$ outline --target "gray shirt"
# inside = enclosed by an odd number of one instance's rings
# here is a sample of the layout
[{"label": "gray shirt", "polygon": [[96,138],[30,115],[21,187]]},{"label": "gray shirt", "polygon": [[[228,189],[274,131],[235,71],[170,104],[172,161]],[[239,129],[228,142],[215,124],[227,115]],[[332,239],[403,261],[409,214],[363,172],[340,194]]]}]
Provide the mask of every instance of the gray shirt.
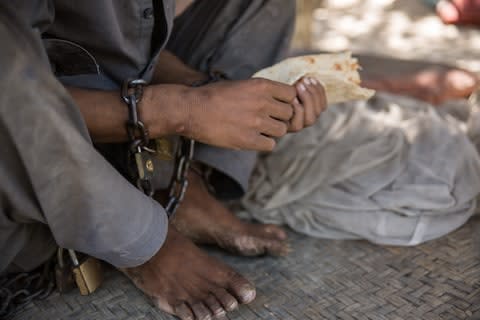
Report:
[{"label": "gray shirt", "polygon": [[[110,90],[117,90],[127,78],[142,78],[149,83],[160,53],[172,33],[175,5],[175,0],[85,0],[81,1],[61,0],[51,0],[55,8],[51,24],[43,34],[51,62],[56,70],[60,81],[66,85],[93,89]],[[222,188],[230,185],[238,197],[247,186],[249,176],[255,160],[255,153],[217,148],[197,143],[195,158],[220,172],[221,181]],[[217,23],[221,24],[220,32],[210,29],[207,35],[199,34],[202,44],[209,43],[221,48],[218,39],[227,39],[226,31],[241,15],[247,21],[251,20],[239,10],[226,10],[220,15],[215,13],[213,17],[207,17],[213,13],[201,11],[200,19],[194,23],[202,25],[215,18]],[[167,187],[171,177],[172,164],[165,162],[154,166],[161,169],[156,171],[154,186],[158,188]],[[125,159],[121,148],[107,146],[108,151],[103,154],[123,172],[127,171],[124,164],[118,163],[118,159]],[[273,56],[278,46],[274,46],[260,55],[256,55],[255,60],[264,62]],[[187,54],[208,58],[215,48],[208,47]],[[241,6],[246,11],[246,2],[238,1],[228,2],[234,8]],[[231,51],[235,53],[241,47],[249,47],[248,41],[235,45],[236,49]],[[233,58],[227,65],[238,66],[239,62]],[[195,36],[195,26],[188,27]],[[275,44],[284,42],[268,39]],[[240,24],[245,28],[245,20]],[[215,1],[216,5],[221,1]]]},{"label": "gray shirt", "polygon": [[[65,39],[69,41],[62,46],[56,46],[54,50],[65,50],[56,54],[60,58],[53,63],[77,66],[80,70],[72,70],[68,75],[64,75],[59,79],[64,83],[96,89],[109,89],[118,88],[127,78],[142,78],[148,82],[151,78],[159,53],[163,49],[172,30],[175,11],[175,0],[155,0],[155,8],[152,0],[109,0],[105,1],[91,0],[74,1],[68,0],[53,0],[54,10],[52,17],[51,25],[44,29],[43,37],[47,39]],[[85,49],[93,58],[99,67],[101,76],[84,74],[85,66],[81,65],[79,57],[73,54],[67,54],[71,51],[72,43]],[[153,37],[154,28],[160,35]],[[151,43],[154,37],[158,43]]]}]

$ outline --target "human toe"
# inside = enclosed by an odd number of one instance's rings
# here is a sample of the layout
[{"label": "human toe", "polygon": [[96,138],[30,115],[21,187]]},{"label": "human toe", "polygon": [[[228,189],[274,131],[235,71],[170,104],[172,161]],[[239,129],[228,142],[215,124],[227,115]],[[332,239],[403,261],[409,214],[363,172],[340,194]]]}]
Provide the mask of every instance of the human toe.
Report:
[{"label": "human toe", "polygon": [[191,310],[186,303],[182,303],[174,307],[174,314],[179,318],[182,320],[195,320],[194,314],[193,314]]},{"label": "human toe", "polygon": [[226,311],[215,295],[211,294],[209,294],[209,295],[205,301],[205,303],[213,315],[216,319],[223,317],[226,315]]},{"label": "human toe", "polygon": [[224,289],[223,288],[219,288],[214,291],[214,294],[217,299],[221,304],[224,310],[228,312],[232,311],[238,308],[238,303],[237,299]]},{"label": "human toe", "polygon": [[257,225],[257,233],[265,235],[272,238],[272,239],[285,240],[287,239],[287,234],[284,229],[276,225],[270,224],[267,224],[263,225]]},{"label": "human toe", "polygon": [[234,274],[230,279],[229,286],[229,292],[242,304],[247,304],[253,301],[256,295],[256,291],[253,285],[247,280],[243,277],[238,274]]},{"label": "human toe", "polygon": [[202,302],[195,302],[197,303],[192,303],[190,306],[195,316],[195,320],[212,320],[213,315],[207,306]]}]

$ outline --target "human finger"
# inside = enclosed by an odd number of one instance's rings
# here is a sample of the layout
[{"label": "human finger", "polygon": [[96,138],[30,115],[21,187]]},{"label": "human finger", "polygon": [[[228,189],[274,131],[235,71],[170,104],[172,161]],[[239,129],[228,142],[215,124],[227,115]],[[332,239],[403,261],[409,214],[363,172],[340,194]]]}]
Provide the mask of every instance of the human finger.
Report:
[{"label": "human finger", "polygon": [[262,133],[267,136],[272,137],[280,137],[284,136],[287,132],[288,128],[286,123],[272,118],[269,118],[269,119],[262,122],[261,129],[261,133]]},{"label": "human finger", "polygon": [[318,80],[311,76],[310,80],[312,84],[311,88],[314,93],[315,97],[317,98],[316,100],[315,109],[317,116],[326,109],[327,105],[327,101],[326,94],[325,90],[323,86]]},{"label": "human finger", "polygon": [[293,111],[291,103],[287,103],[281,102],[277,100],[271,99],[267,104],[268,114],[272,117],[281,120],[285,121],[289,121],[292,118],[294,111]]},{"label": "human finger", "polygon": [[304,117],[305,117],[304,113],[304,109],[297,97],[295,98],[292,104],[294,112],[294,114],[291,120],[290,121],[289,131],[292,132],[297,132],[303,129],[304,125]]},{"label": "human finger", "polygon": [[268,92],[270,93],[272,97],[280,101],[290,104],[296,96],[296,91],[294,86],[275,81],[267,80],[266,84]]},{"label": "human finger", "polygon": [[315,122],[317,117],[316,116],[314,106],[314,101],[312,95],[307,89],[306,85],[302,79],[301,81],[297,82],[296,86],[298,93],[299,99],[304,109],[304,125],[305,127],[313,125]]}]

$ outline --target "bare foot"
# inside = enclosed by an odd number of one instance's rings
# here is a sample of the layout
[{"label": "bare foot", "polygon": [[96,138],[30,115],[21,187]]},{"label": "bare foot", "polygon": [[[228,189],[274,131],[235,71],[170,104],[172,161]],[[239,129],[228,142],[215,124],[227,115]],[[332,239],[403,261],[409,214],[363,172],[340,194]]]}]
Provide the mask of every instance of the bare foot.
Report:
[{"label": "bare foot", "polygon": [[202,252],[189,240],[176,231],[174,227],[170,226],[165,243],[153,258],[141,266],[121,270],[133,281],[136,286],[153,299],[154,303],[162,310],[185,320],[203,320],[215,318],[223,318],[227,312],[236,309],[239,304],[245,304],[251,302],[255,297],[255,288],[244,278],[227,266]]},{"label": "bare foot", "polygon": [[362,84],[368,88],[406,95],[415,97],[433,104],[438,105],[448,100],[466,98],[475,90],[479,83],[478,78],[469,72],[460,69],[450,68],[452,69],[440,68],[431,68],[423,70],[410,74],[390,77],[386,76],[379,76],[363,79]]},{"label": "bare foot", "polygon": [[268,254],[276,256],[282,256],[287,255],[290,249],[286,241],[287,237],[286,232],[278,226],[273,225],[255,224],[244,222],[238,218],[222,204],[209,193],[202,180],[196,173],[190,172],[189,177],[189,186],[184,201],[179,208],[173,220],[173,223],[181,233],[188,237],[197,243],[206,244],[213,244],[234,253],[247,256],[255,256],[264,254]]}]

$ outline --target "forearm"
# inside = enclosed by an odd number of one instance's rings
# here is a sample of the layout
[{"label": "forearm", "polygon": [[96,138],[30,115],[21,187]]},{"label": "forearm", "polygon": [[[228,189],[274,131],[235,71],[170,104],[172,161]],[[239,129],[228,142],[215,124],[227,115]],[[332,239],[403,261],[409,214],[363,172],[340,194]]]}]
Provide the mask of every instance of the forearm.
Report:
[{"label": "forearm", "polygon": [[[67,89],[79,108],[84,118],[92,138],[96,142],[122,142],[127,141],[127,133],[125,125],[128,117],[128,108],[124,101],[122,100],[118,91],[105,91],[85,89],[73,87],[67,87]],[[184,98],[187,94],[188,87],[177,85],[154,85],[145,87],[143,97],[140,102],[138,108],[139,118],[148,129],[150,137],[154,138],[168,135],[181,133],[186,123],[187,102]]]},{"label": "forearm", "polygon": [[[225,148],[271,151],[275,145],[275,138],[283,136],[288,130],[286,123],[292,118],[293,110],[291,105],[296,95],[295,87],[261,78],[241,81],[223,81],[195,88],[183,85],[152,85],[145,87],[143,96],[137,108],[139,117],[149,131],[149,137],[154,138],[163,136],[180,135],[203,143]],[[125,124],[127,120],[127,107],[120,97],[120,93],[70,88],[70,93],[78,105],[93,139],[98,142],[121,142],[127,140]]]},{"label": "forearm", "polygon": [[176,0],[176,5],[175,16],[177,17],[183,13],[194,1],[195,0]]}]

